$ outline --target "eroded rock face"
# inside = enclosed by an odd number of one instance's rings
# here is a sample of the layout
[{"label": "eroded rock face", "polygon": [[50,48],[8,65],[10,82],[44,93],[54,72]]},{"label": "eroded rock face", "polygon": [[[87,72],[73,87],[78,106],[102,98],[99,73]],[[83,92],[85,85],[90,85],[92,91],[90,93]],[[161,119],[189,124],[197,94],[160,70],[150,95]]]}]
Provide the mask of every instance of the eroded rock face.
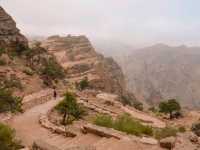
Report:
[{"label": "eroded rock face", "polygon": [[[42,47],[46,48],[50,52],[54,54],[59,62],[64,67],[66,71],[68,76],[71,75],[85,73],[85,76],[88,78],[90,87],[99,90],[110,93],[114,93],[120,96],[122,96],[125,92],[126,94],[126,86],[124,76],[122,71],[118,64],[111,58],[106,58],[100,54],[97,53],[88,39],[84,36],[73,36],[69,35],[65,37],[56,36],[52,36],[48,38],[42,42]],[[78,79],[77,82],[79,82]]]},{"label": "eroded rock face", "polygon": [[175,98],[181,103],[182,107],[186,107],[191,109],[196,108],[200,108],[200,104],[199,102],[200,96],[199,87],[200,83],[199,78],[200,70],[199,72],[200,58],[200,47],[189,47],[183,46],[173,47],[161,44],[153,46],[138,50],[132,51],[132,54],[125,58],[125,59],[122,63],[122,67],[128,80],[128,85],[130,90],[134,92],[137,99],[144,100],[149,103],[157,105],[163,100]]},{"label": "eroded rock face", "polygon": [[4,9],[0,6],[0,46],[3,47],[9,46],[13,45],[11,46],[17,46],[15,45],[20,43],[20,44],[26,47],[28,42],[26,38],[21,34],[20,33],[19,29],[16,27],[16,23],[15,22],[10,15],[8,15]]}]

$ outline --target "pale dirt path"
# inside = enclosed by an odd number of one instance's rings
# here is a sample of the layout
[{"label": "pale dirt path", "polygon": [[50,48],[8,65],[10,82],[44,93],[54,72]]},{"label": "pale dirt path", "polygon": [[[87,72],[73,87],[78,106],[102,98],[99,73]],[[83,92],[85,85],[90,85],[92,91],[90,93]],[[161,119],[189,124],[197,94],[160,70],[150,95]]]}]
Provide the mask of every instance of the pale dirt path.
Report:
[{"label": "pale dirt path", "polygon": [[40,114],[44,114],[48,112],[48,110],[55,106],[59,101],[57,100],[53,100],[41,105],[39,105],[28,110],[24,113],[14,117],[9,123],[16,131],[16,136],[23,140],[23,144],[27,145],[31,145],[33,142],[34,141],[38,139],[45,139],[50,137],[51,135],[51,133],[47,130],[41,127],[39,123],[39,118]]},{"label": "pale dirt path", "polygon": [[51,100],[44,104],[39,105],[32,108],[24,113],[14,117],[9,123],[16,131],[16,133],[17,137],[21,139],[24,145],[28,146],[32,145],[33,142],[37,140],[41,140],[49,144],[57,147],[61,149],[65,149],[69,147],[72,147],[77,145],[82,146],[94,146],[99,150],[120,150],[124,148],[127,150],[131,150],[135,149],[139,150],[143,150],[147,149],[152,150],[160,150],[161,148],[156,145],[146,145],[139,142],[133,141],[120,141],[112,139],[108,139],[102,138],[91,134],[81,135],[83,136],[78,136],[74,138],[67,138],[60,135],[54,134],[49,131],[41,126],[38,121],[39,117],[41,114],[45,114],[63,98],[59,98],[60,100]]},{"label": "pale dirt path", "polygon": [[26,146],[30,146],[32,145],[34,141],[41,140],[47,143],[48,144],[55,146],[62,150],[63,149],[70,147],[77,146],[75,145],[84,146],[92,145],[101,139],[101,137],[89,134],[85,135],[81,135],[74,138],[66,137],[64,137],[61,135],[51,133],[50,131],[42,127],[39,123],[39,117],[41,114],[45,114],[57,104],[62,98],[60,98],[56,100],[51,100],[46,103],[36,106],[28,110],[24,113],[14,117],[9,123],[11,127],[13,127],[16,131],[16,136],[20,139],[21,139],[23,144]]}]

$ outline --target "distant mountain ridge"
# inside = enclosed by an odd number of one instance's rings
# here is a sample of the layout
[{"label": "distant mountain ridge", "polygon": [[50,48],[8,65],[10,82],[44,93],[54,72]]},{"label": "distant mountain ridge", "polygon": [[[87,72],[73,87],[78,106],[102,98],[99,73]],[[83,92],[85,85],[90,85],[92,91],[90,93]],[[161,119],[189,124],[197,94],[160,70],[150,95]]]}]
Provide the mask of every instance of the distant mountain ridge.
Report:
[{"label": "distant mountain ridge", "polygon": [[175,98],[181,102],[184,107],[193,108],[199,108],[200,106],[200,70],[200,47],[188,47],[183,45],[181,46],[173,47],[163,44],[157,44],[150,47],[132,51],[131,55],[125,58],[121,65],[123,69],[128,81],[128,85],[129,89],[133,92],[138,100],[144,100],[151,104],[157,104],[161,101],[166,99]]}]

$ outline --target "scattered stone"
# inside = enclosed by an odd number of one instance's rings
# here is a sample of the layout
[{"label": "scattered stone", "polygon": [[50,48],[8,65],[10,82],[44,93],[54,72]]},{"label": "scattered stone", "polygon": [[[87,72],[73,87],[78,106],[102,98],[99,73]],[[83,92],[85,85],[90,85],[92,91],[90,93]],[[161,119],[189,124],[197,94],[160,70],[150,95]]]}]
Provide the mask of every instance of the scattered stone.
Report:
[{"label": "scattered stone", "polygon": [[60,150],[62,149],[58,149],[58,148],[47,143],[40,139],[36,140],[33,144],[32,149],[35,150]]},{"label": "scattered stone", "polygon": [[189,138],[191,142],[196,144],[197,142],[198,144],[199,138],[198,140],[198,136],[193,133],[192,132],[189,136]]},{"label": "scattered stone", "polygon": [[148,137],[142,137],[140,140],[140,142],[144,143],[144,144],[157,145],[158,143],[158,141],[156,139]]},{"label": "scattered stone", "polygon": [[160,141],[160,146],[164,148],[171,149],[175,147],[176,138],[174,137],[169,137],[165,138],[161,140]]}]

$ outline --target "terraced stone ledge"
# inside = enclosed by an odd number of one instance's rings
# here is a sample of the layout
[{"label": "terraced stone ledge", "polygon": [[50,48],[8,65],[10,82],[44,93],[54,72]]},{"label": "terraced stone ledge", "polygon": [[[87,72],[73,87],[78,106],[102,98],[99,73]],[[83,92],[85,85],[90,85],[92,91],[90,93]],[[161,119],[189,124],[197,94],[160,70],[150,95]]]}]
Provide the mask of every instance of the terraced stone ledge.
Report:
[{"label": "terraced stone ledge", "polygon": [[77,136],[76,134],[70,131],[67,131],[64,127],[60,126],[57,126],[49,121],[48,116],[45,114],[41,115],[40,114],[39,120],[39,124],[40,122],[41,126],[49,130],[54,133],[56,133],[62,135],[66,137],[73,137]]},{"label": "terraced stone ledge", "polygon": [[95,104],[88,102],[87,101],[87,97],[86,99],[82,98],[79,100],[79,103],[83,104],[84,106],[94,111],[102,114],[106,114],[112,116],[113,117],[117,117],[118,115],[116,112],[109,110],[105,108],[99,106]]},{"label": "terraced stone ledge", "polygon": [[83,126],[81,130],[82,130],[82,132],[86,134],[86,133],[90,133],[100,136],[100,137],[113,138],[120,140],[121,139],[125,136],[121,134],[122,133],[113,129],[103,127],[97,126],[89,123],[85,125],[83,125]]},{"label": "terraced stone ledge", "polygon": [[87,134],[88,133],[94,134],[101,137],[112,138],[114,138],[118,140],[124,140],[133,141],[137,141],[145,144],[154,145],[158,145],[158,141],[156,139],[149,137],[137,137],[133,135],[127,135],[127,134],[120,131],[115,130],[110,128],[101,127],[93,124],[88,123],[85,125],[83,125],[82,129],[81,129],[83,133]]}]

